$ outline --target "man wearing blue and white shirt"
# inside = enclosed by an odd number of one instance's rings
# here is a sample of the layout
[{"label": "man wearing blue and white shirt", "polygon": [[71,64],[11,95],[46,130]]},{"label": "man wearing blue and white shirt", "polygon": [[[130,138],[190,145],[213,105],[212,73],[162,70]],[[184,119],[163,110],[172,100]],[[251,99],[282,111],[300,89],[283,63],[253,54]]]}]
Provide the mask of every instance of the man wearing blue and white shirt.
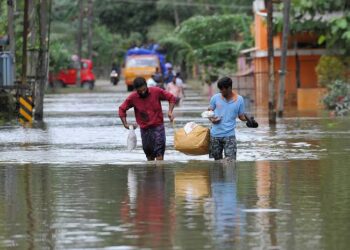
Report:
[{"label": "man wearing blue and white shirt", "polygon": [[212,122],[212,126],[210,130],[210,142],[209,157],[218,160],[223,159],[223,150],[225,157],[231,160],[236,160],[237,147],[235,134],[236,120],[237,116],[242,121],[247,121],[244,111],[244,102],[243,97],[232,91],[232,79],[228,77],[223,77],[218,81],[217,85],[220,90],[220,93],[216,94],[211,98],[208,110],[212,110],[215,116],[208,119]]}]

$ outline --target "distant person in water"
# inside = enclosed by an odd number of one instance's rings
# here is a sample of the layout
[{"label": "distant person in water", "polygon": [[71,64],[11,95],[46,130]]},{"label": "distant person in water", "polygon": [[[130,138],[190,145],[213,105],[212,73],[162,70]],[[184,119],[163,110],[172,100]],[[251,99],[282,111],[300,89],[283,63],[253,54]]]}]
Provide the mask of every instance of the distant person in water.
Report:
[{"label": "distant person in water", "polygon": [[166,87],[166,90],[173,94],[176,98],[177,99],[176,104],[179,105],[185,96],[184,90],[184,86],[183,81],[180,76],[180,73],[176,73],[175,77],[173,78],[172,82],[168,83]]}]

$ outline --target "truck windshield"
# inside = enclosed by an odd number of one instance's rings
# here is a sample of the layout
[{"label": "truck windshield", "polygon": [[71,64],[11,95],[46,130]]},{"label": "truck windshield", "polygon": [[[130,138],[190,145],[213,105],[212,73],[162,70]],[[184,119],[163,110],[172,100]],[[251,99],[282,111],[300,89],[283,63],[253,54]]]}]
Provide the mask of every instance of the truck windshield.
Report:
[{"label": "truck windshield", "polygon": [[126,63],[126,67],[158,67],[158,61],[156,57],[147,57],[141,56],[143,57],[130,57],[128,58]]}]

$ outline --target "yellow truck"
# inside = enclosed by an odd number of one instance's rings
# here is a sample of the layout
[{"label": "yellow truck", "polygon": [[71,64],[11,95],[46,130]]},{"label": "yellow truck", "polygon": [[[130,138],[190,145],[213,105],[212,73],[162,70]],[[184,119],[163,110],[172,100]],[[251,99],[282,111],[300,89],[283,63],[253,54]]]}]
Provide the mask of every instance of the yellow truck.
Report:
[{"label": "yellow truck", "polygon": [[133,49],[128,51],[125,58],[125,62],[123,70],[123,74],[126,86],[128,91],[133,91],[133,80],[137,77],[143,77],[147,80],[156,72],[156,68],[161,69],[160,61],[158,55],[150,53],[145,54],[146,50],[140,49]]}]

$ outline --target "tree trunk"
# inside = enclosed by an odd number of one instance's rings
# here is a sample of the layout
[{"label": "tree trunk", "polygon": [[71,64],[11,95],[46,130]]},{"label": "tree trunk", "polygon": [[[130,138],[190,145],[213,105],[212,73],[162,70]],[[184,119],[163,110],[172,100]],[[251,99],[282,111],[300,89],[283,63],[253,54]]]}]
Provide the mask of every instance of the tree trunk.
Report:
[{"label": "tree trunk", "polygon": [[93,35],[93,0],[89,0],[88,3],[88,57],[91,61],[93,56],[92,55],[93,51],[92,47]]},{"label": "tree trunk", "polygon": [[79,0],[78,5],[79,5],[78,10],[79,8],[79,22],[77,38],[77,48],[79,60],[82,58],[82,45],[83,27],[84,9],[83,0]]},{"label": "tree trunk", "polygon": [[296,72],[296,80],[297,86],[295,87],[299,88],[301,87],[301,83],[300,66],[300,59],[298,53],[298,47],[296,39],[294,42],[295,56]]},{"label": "tree trunk", "polygon": [[37,19],[36,16],[39,15],[37,11],[36,4],[37,0],[28,0],[28,50],[27,55],[28,53],[27,64],[27,76],[36,78],[35,77],[37,72],[36,71],[36,67],[38,62],[37,53],[36,55],[37,50],[35,50],[36,46],[36,42],[37,36],[36,38],[38,28],[36,23]]},{"label": "tree trunk", "polygon": [[48,65],[47,61],[48,61],[47,41],[48,29],[48,19],[47,15],[48,9],[47,0],[41,0],[38,7],[39,11],[38,10],[39,16],[39,49],[37,71],[37,80],[35,89],[34,112],[34,119],[38,121],[43,121],[43,107],[45,86],[47,81],[48,70],[47,69]]},{"label": "tree trunk", "polygon": [[22,52],[22,79],[21,77],[22,84],[27,84],[27,47],[28,29],[29,25],[28,18],[28,10],[29,0],[24,0],[24,9],[23,26],[22,39],[23,37]]},{"label": "tree trunk", "polygon": [[15,0],[9,0],[8,3],[8,27],[9,45],[10,51],[13,57],[13,75],[15,79],[16,67],[15,69],[16,64],[15,61],[16,63],[15,54],[16,56],[15,49],[15,36],[14,17],[14,10]]},{"label": "tree trunk", "polygon": [[77,84],[81,85],[81,81],[80,72],[81,65],[80,61],[82,58],[82,47],[83,31],[83,27],[84,9],[83,0],[79,0],[78,4],[79,8],[79,24],[78,31],[77,44],[78,56],[78,60],[77,67],[78,65],[77,74]]},{"label": "tree trunk", "polygon": [[283,24],[282,45],[281,55],[280,74],[279,91],[278,106],[278,115],[279,117],[283,117],[284,108],[285,88],[286,73],[287,53],[288,47],[289,25],[289,20],[290,4],[290,0],[284,0],[283,15]]},{"label": "tree trunk", "polygon": [[275,97],[275,86],[274,65],[274,55],[273,34],[273,7],[272,0],[267,0],[265,1],[267,8],[267,23],[268,55],[268,72],[269,94],[269,100],[268,104],[269,114],[269,124],[271,125],[275,125],[276,123]]},{"label": "tree trunk", "polygon": [[29,47],[30,48],[35,46],[36,32],[38,30],[35,30],[36,22],[35,24],[36,19],[35,17],[37,13],[36,10],[36,0],[28,0],[28,19],[29,17],[28,24],[29,22],[28,31],[29,35],[28,39]]},{"label": "tree trunk", "polygon": [[175,24],[177,28],[180,24],[180,21],[178,12],[176,3],[178,3],[174,0],[173,0],[174,16]]}]

